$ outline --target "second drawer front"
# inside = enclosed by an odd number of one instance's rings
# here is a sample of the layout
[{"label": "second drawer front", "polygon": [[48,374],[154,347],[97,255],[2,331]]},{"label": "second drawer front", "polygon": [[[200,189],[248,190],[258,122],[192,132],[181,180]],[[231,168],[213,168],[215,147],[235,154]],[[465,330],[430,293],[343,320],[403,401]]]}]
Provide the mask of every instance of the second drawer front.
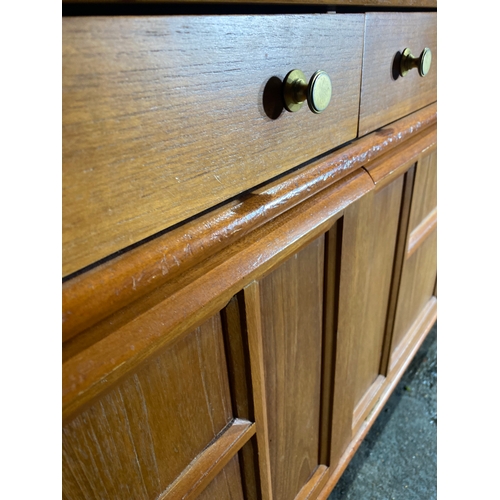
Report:
[{"label": "second drawer front", "polygon": [[[64,18],[63,27],[63,275],[67,275],[140,240],[228,199],[356,136],[364,23],[364,15],[323,15],[83,18]],[[318,69],[326,71],[333,82],[332,98],[327,110],[317,115],[310,112],[306,104],[296,114],[283,110],[281,103],[281,81],[291,69],[301,69],[308,79]]]},{"label": "second drawer front", "polygon": [[[437,64],[436,13],[366,13],[366,22],[359,124],[359,137],[406,115],[437,100],[436,88],[437,80]],[[402,78],[398,73],[400,57],[405,48],[409,48],[414,56],[418,57],[426,46],[432,51],[432,62],[428,74],[421,78],[417,68],[412,69]]]}]

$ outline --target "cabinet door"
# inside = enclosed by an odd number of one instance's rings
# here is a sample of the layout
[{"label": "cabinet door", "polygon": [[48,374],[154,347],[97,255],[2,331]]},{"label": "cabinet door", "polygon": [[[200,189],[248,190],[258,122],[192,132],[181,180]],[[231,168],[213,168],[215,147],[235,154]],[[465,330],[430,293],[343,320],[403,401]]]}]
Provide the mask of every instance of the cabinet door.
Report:
[{"label": "cabinet door", "polygon": [[164,352],[153,358],[140,370],[127,378],[63,426],[63,499],[84,499],[104,498],[123,499],[194,498],[201,493],[201,498],[244,499],[244,488],[240,472],[238,452],[255,432],[253,422],[236,417],[233,407],[225,352],[221,314],[216,314]]},{"label": "cabinet door", "polygon": [[[323,370],[322,360],[324,355],[323,316],[325,257],[325,235],[322,234],[261,278],[245,288],[244,297],[249,344],[252,362],[252,377],[254,396],[259,392],[263,395],[260,404],[255,403],[255,411],[262,488],[266,498],[277,500],[288,500],[314,497],[323,487],[328,475],[327,444],[321,417],[324,406],[325,385],[330,386],[325,380],[330,375]],[[266,479],[269,487],[266,492]]]},{"label": "cabinet door", "polygon": [[417,161],[415,169],[413,192],[406,239],[404,247],[404,258],[402,264],[401,276],[393,329],[389,370],[395,369],[400,363],[424,324],[432,322],[436,312],[436,300],[435,293],[437,272],[437,152],[435,151]]},{"label": "cabinet door", "polygon": [[338,461],[377,403],[388,391],[416,350],[435,320],[436,304],[434,293],[436,282],[436,152],[416,156],[416,162],[409,161],[407,152],[403,149],[394,152],[378,163],[379,172],[369,169],[377,188],[346,209],[342,222],[338,315],[336,359],[333,411],[332,462]]},{"label": "cabinet door", "polygon": [[404,181],[404,177],[400,177],[379,191],[372,191],[346,209],[343,222],[340,271],[335,382],[333,408],[332,462],[337,462],[377,400],[385,378],[382,367],[386,338],[386,325],[399,223]]}]

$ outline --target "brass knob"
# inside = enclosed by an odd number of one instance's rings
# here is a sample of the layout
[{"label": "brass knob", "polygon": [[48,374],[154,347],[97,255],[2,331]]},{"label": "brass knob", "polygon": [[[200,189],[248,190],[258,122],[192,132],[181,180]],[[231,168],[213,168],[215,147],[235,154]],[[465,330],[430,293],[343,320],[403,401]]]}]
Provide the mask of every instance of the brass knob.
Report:
[{"label": "brass knob", "polygon": [[432,54],[430,49],[425,47],[419,57],[414,57],[411,52],[411,51],[408,47],[403,51],[400,63],[400,74],[403,78],[407,74],[410,69],[418,67],[418,70],[421,77],[423,77],[427,75],[430,69],[432,60]]},{"label": "brass knob", "polygon": [[286,109],[291,112],[297,112],[306,100],[310,109],[313,113],[319,114],[326,109],[331,99],[332,91],[332,86],[331,81],[327,73],[321,70],[316,71],[312,76],[308,84],[306,78],[303,72],[295,69],[289,72],[286,76],[283,83],[283,90],[284,104]]}]

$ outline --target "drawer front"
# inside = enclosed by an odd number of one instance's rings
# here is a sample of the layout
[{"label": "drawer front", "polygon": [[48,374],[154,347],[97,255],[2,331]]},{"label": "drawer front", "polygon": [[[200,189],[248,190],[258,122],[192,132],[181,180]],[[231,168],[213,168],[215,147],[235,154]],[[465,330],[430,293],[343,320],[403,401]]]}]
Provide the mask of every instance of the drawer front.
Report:
[{"label": "drawer front", "polygon": [[[319,15],[164,17],[96,17],[63,19],[63,277],[249,189],[356,136],[359,101],[364,15]],[[282,109],[281,82],[289,70],[301,69],[309,79],[318,68],[327,71],[332,81],[332,100],[322,114],[313,114],[306,105],[294,114]]]},{"label": "drawer front", "polygon": [[[366,13],[366,21],[359,123],[359,137],[437,100],[437,34],[436,13]],[[399,74],[399,64],[403,50],[409,48],[414,56],[419,56],[425,47],[431,48],[432,60],[430,70],[426,76],[421,77],[417,68],[411,69],[403,78]]]}]

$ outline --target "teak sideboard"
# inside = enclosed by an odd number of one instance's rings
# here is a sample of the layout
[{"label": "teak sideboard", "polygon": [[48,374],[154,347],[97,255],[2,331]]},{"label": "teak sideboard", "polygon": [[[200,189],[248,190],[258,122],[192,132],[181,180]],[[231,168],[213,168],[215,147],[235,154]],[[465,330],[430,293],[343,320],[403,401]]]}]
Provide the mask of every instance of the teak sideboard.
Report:
[{"label": "teak sideboard", "polygon": [[[437,318],[436,246],[437,242],[437,60],[435,0],[342,0],[335,3],[285,1],[278,3],[224,3],[63,2],[62,38],[63,42],[63,348],[63,499],[242,499],[285,500],[326,499]],[[305,78],[285,87],[291,70],[301,70]],[[288,112],[287,95],[298,109]]]}]

